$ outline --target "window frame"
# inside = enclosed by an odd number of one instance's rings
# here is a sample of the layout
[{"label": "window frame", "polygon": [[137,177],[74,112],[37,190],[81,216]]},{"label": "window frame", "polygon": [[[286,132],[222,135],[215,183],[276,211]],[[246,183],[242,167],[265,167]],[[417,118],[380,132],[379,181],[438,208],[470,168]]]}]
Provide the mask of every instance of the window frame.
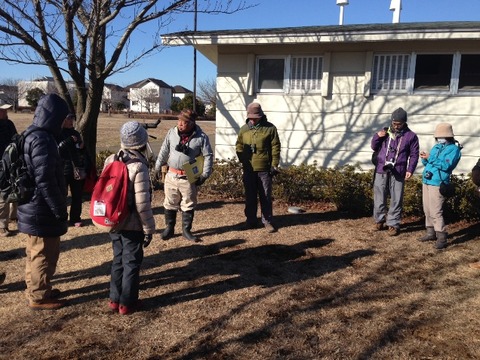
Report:
[{"label": "window frame", "polygon": [[[296,94],[321,93],[323,75],[324,55],[319,55],[303,55],[257,55],[255,61],[255,93],[275,93],[290,94],[288,93]],[[316,89],[300,89],[294,86],[293,85],[293,81],[310,81],[307,79],[297,79],[299,78],[292,79],[293,71],[292,67],[295,59],[313,59],[316,58],[318,63],[316,68],[317,72],[317,79],[310,79],[310,80],[314,80],[317,87]],[[265,59],[270,60],[274,60],[283,59],[284,63],[283,80],[283,84],[282,88],[268,88],[259,86],[260,74],[260,62]]]},{"label": "window frame", "polygon": [[[462,55],[473,55],[480,56],[480,52],[453,52],[413,52],[409,53],[399,52],[379,52],[373,54],[371,66],[371,79],[370,92],[374,95],[403,94],[413,95],[417,94],[424,95],[440,95],[444,94],[455,95],[476,95],[480,94],[480,84],[471,86],[467,89],[459,88],[460,76],[462,71],[461,66]],[[450,77],[450,82],[447,89],[443,89],[425,88],[421,89],[415,88],[415,76],[417,57],[423,55],[452,55],[452,61]],[[403,56],[408,54],[409,58],[408,73],[405,79],[406,85],[406,89],[377,89],[377,81],[378,75],[374,72],[379,71],[375,67],[376,58],[380,56]]]}]

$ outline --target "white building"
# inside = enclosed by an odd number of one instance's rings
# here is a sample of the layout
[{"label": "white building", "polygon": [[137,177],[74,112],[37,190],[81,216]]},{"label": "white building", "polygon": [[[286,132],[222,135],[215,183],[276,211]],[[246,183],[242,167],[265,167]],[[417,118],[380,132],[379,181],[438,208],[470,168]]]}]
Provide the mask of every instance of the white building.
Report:
[{"label": "white building", "polygon": [[372,168],[370,142],[374,132],[389,124],[391,111],[401,106],[408,111],[410,128],[418,134],[422,150],[428,150],[434,145],[433,130],[438,122],[452,123],[456,137],[464,146],[463,155],[456,172],[469,172],[475,164],[480,154],[480,22],[440,22],[436,23],[408,23],[298,27],[292,28],[181,32],[163,36],[163,43],[170,45],[192,45],[217,66],[216,159],[235,158],[235,142],[239,127],[245,123],[246,105],[255,99],[260,102],[269,120],[277,126],[282,144],[281,163],[286,165],[316,162],[323,167],[358,163],[366,169]]},{"label": "white building", "polygon": [[147,113],[164,113],[170,110],[172,100],[173,88],[164,82],[164,81],[152,78],[148,78],[128,86],[130,105],[130,110],[134,112]]}]

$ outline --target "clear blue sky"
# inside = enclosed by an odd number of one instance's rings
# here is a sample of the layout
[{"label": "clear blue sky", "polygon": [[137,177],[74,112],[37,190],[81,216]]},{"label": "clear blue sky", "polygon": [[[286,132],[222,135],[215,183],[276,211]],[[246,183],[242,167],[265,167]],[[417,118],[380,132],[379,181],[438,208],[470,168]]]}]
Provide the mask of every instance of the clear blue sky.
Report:
[{"label": "clear blue sky", "polygon": [[[336,0],[246,0],[246,4],[259,4],[253,8],[229,15],[215,15],[199,14],[197,24],[198,30],[214,30],[325,25],[337,25],[339,21],[339,8],[336,4]],[[107,82],[124,86],[149,77],[161,79],[170,85],[181,85],[193,90],[193,47],[172,47],[142,61],[138,66],[124,73],[110,77]],[[461,21],[480,21],[480,0],[403,0],[400,22]],[[390,0],[350,0],[344,11],[344,24],[391,23],[393,12],[389,10]],[[0,61],[0,83],[6,79],[27,80],[40,76],[51,76],[47,68],[35,66],[9,65]],[[197,51],[197,82],[215,78],[217,68]],[[180,16],[177,21],[160,32],[167,33],[193,29],[193,14]],[[148,33],[148,29],[144,28],[140,37]],[[200,4],[207,0],[198,0]],[[134,47],[137,41],[132,41]]]}]

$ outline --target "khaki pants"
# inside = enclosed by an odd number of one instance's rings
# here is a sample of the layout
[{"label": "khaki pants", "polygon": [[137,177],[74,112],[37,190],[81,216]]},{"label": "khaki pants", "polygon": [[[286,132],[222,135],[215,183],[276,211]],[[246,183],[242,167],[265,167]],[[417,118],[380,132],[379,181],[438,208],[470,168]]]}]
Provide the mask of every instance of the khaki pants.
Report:
[{"label": "khaki pants", "polygon": [[27,287],[26,292],[27,298],[35,302],[39,302],[49,297],[52,288],[50,283],[52,278],[55,273],[60,251],[60,237],[38,237],[27,234],[26,249],[26,270],[25,279]]},{"label": "khaki pants", "polygon": [[423,208],[425,215],[425,223],[426,227],[433,227],[436,232],[445,232],[447,229],[443,216],[443,206],[445,199],[440,193],[439,186],[437,186],[422,184],[422,192]]},{"label": "khaki pants", "polygon": [[1,199],[0,200],[0,229],[8,229],[9,218],[10,219],[16,219],[17,217],[17,204],[15,203],[10,204],[5,202]]},{"label": "khaki pants", "polygon": [[176,210],[180,209],[184,212],[194,210],[197,204],[197,186],[194,184],[190,184],[185,176],[178,176],[170,172],[165,176],[164,189],[165,196],[164,201],[164,207],[168,210]]}]

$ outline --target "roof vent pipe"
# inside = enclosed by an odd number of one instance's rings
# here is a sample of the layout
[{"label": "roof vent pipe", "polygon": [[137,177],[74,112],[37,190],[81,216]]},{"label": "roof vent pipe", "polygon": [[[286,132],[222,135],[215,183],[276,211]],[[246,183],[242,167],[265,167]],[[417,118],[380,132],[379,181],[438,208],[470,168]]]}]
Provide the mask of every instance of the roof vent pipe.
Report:
[{"label": "roof vent pipe", "polygon": [[390,9],[393,13],[392,23],[399,23],[400,21],[400,13],[402,9],[401,0],[391,0]]},{"label": "roof vent pipe", "polygon": [[339,25],[343,25],[344,19],[344,6],[349,4],[349,0],[336,0],[336,4],[340,6],[339,24]]}]

